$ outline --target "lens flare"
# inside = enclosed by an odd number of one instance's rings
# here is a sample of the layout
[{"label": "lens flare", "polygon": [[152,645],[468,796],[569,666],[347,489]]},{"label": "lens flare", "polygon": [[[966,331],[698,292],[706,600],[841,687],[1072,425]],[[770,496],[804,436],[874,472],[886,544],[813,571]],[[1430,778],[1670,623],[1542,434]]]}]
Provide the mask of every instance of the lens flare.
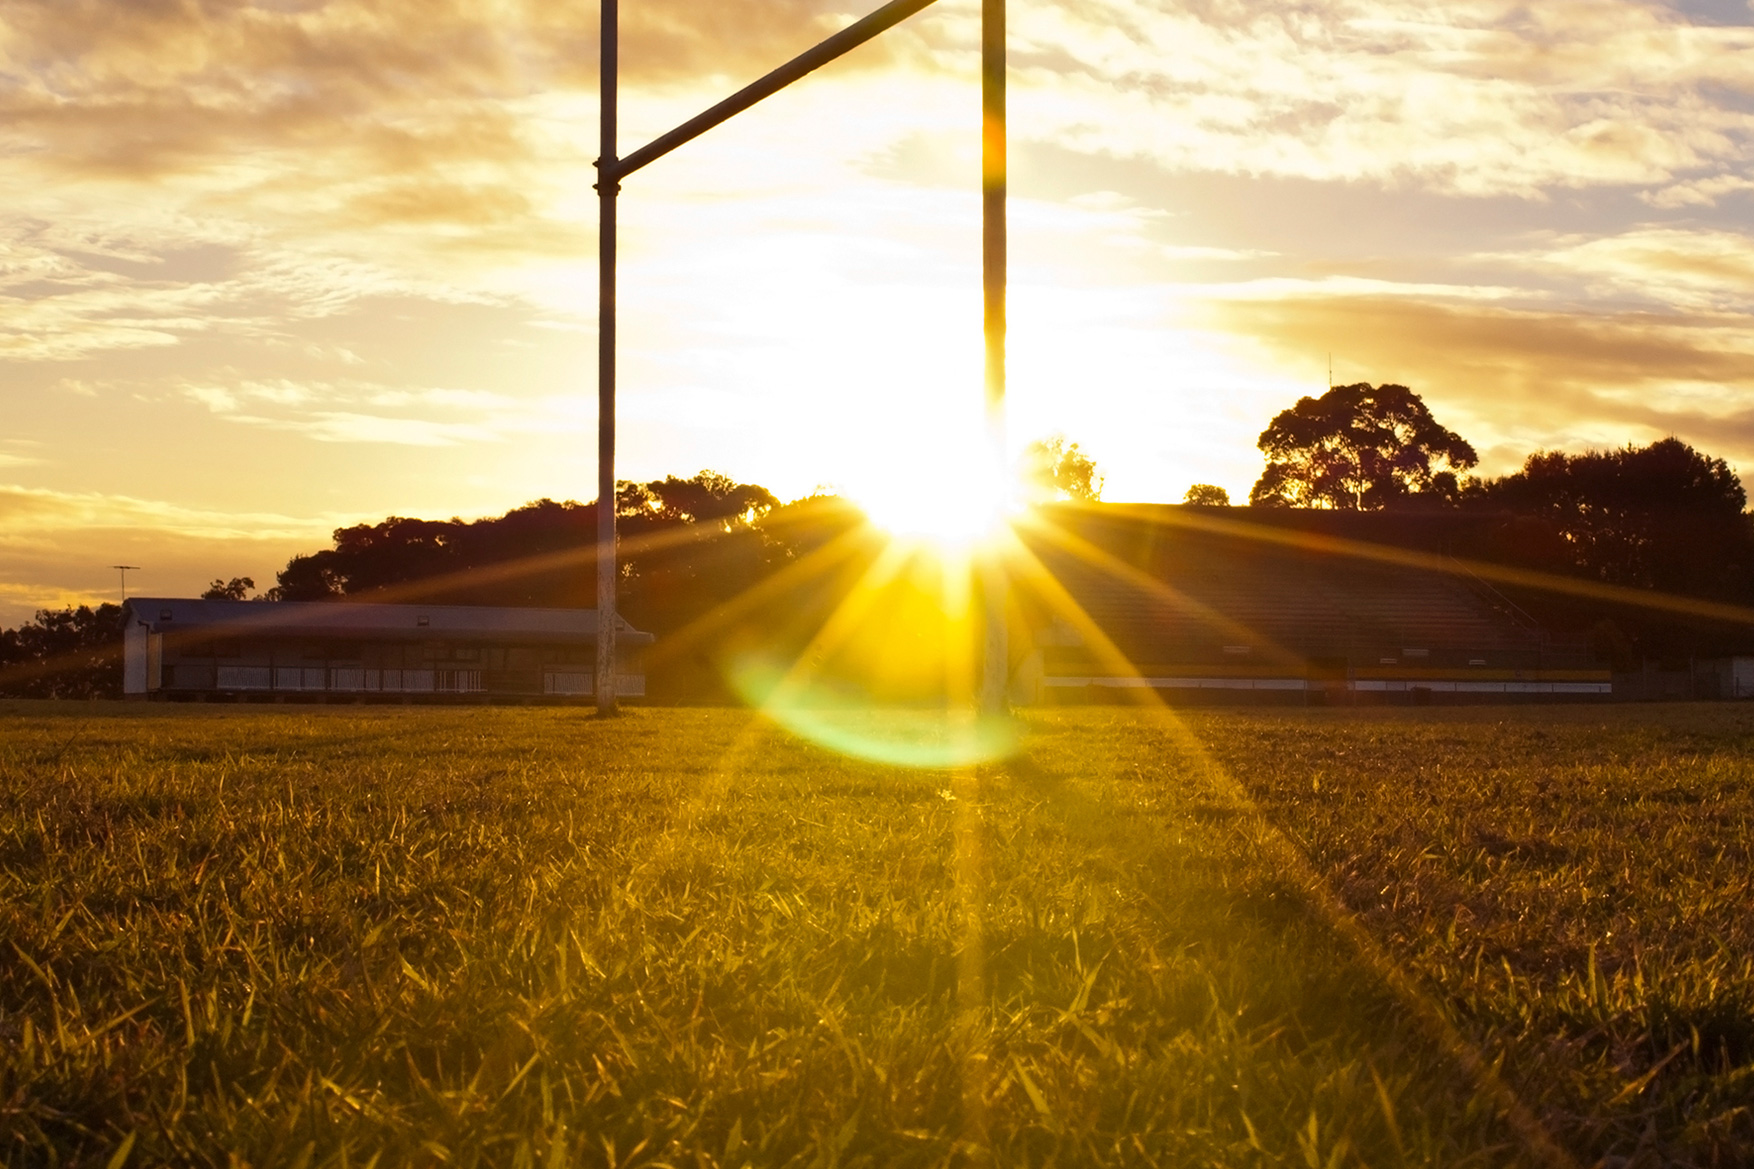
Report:
[{"label": "lens flare", "polygon": [[903,707],[873,703],[860,688],[828,679],[799,684],[788,680],[790,671],[783,663],[751,656],[736,662],[730,676],[741,697],[788,731],[838,754],[881,764],[928,770],[960,768],[997,761],[1013,754],[1018,746],[1015,723],[1008,717],[976,715],[971,706]]},{"label": "lens flare", "polygon": [[730,682],[741,697],[787,729],[840,754],[895,765],[933,769],[964,767],[1005,757],[1016,748],[1014,730],[1009,718],[975,716],[975,692],[987,612],[986,575],[999,570],[992,554],[916,538],[890,537],[877,543],[868,562],[840,578],[832,610],[786,634],[748,642],[725,662]]},{"label": "lens flare", "polygon": [[974,453],[958,452],[920,467],[918,473],[902,476],[890,475],[849,489],[854,501],[874,525],[897,539],[917,541],[943,549],[972,549],[989,543],[1016,509],[1019,496],[1011,477],[984,440],[976,437],[967,444]]}]

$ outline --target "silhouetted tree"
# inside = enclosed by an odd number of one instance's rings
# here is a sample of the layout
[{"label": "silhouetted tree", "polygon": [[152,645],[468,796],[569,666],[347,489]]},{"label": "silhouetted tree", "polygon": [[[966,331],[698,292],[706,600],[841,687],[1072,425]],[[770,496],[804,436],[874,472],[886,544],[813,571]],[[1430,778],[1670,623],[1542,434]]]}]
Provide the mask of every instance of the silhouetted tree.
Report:
[{"label": "silhouetted tree", "polygon": [[[594,604],[593,551],[597,534],[596,505],[541,499],[500,516],[471,521],[398,518],[336,530],[332,549],[294,557],[278,576],[277,600],[316,600],[366,596],[437,603],[587,607]],[[693,477],[618,483],[615,500],[620,536],[622,610],[632,621],[656,621],[660,631],[671,617],[763,571],[771,555],[755,525],[779,504],[767,489],[706,470]]]},{"label": "silhouetted tree", "polygon": [[205,600],[244,600],[256,585],[252,577],[232,577],[228,582],[215,577],[207,590],[200,597]]},{"label": "silhouetted tree", "polygon": [[1184,495],[1184,504],[1193,506],[1222,507],[1230,507],[1230,499],[1227,490],[1221,486],[1209,484],[1193,484]]},{"label": "silhouetted tree", "polygon": [[1580,573],[1608,582],[1707,596],[1738,596],[1746,591],[1754,558],[1744,488],[1728,464],[1671,437],[1649,445],[1575,454],[1546,450],[1530,456],[1520,471],[1479,485],[1469,492],[1469,499],[1543,522]]},{"label": "silhouetted tree", "polygon": [[1033,442],[1025,449],[1023,476],[1032,496],[1042,500],[1067,500],[1093,504],[1100,500],[1104,479],[1098,475],[1095,462],[1082,452],[1078,443],[1067,444],[1063,436],[1056,436]]},{"label": "silhouetted tree", "polygon": [[[335,531],[333,548],[293,557],[268,595],[285,600],[371,599],[485,605],[592,607],[595,603],[596,505],[541,499],[497,517],[474,520],[425,520],[397,517]],[[615,497],[620,537],[619,609],[628,620],[643,630],[668,635],[756,584],[795,556],[796,549],[822,543],[825,531],[843,524],[847,510],[817,499],[782,509],[771,491],[709,470],[692,477],[618,483]]]},{"label": "silhouetted tree", "polygon": [[95,609],[85,605],[58,610],[38,610],[33,620],[15,629],[0,630],[0,694],[13,697],[52,698],[98,698],[119,696],[121,687],[122,628],[120,607],[106,602]]},{"label": "silhouetted tree", "polygon": [[704,470],[691,479],[680,479],[674,476],[644,484],[623,483],[618,485],[617,497],[618,517],[665,522],[706,523],[725,531],[753,523],[779,505],[779,501],[765,488],[750,484],[740,484],[717,472]]},{"label": "silhouetted tree", "polygon": [[1462,492],[1458,473],[1474,467],[1479,459],[1465,439],[1437,423],[1420,397],[1405,386],[1357,384],[1332,388],[1319,398],[1306,397],[1274,417],[1257,442],[1268,459],[1267,467],[1249,495],[1255,506],[1286,506],[1373,510],[1416,499],[1453,504]]}]

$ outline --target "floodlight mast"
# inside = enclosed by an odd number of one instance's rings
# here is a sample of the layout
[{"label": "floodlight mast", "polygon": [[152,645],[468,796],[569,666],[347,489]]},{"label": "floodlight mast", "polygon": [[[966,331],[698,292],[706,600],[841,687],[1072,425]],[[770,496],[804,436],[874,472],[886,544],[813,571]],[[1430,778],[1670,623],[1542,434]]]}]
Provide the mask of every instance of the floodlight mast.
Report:
[{"label": "floodlight mast", "polygon": [[[1006,97],[1006,0],[982,0],[982,108],[983,278],[986,416],[992,474],[1002,474],[1005,463],[1005,426],[1008,254],[1007,102]],[[985,640],[979,707],[987,715],[1001,714],[1006,707],[1009,676],[1009,651],[1006,618],[1008,591],[997,548],[988,548],[984,577]]]},{"label": "floodlight mast", "polygon": [[594,692],[598,716],[612,716],[617,710],[615,655],[617,567],[615,447],[616,439],[616,292],[617,198],[620,190],[616,156],[618,124],[618,0],[600,0],[600,143],[598,192],[600,196],[599,253],[598,469],[596,582],[597,588]]},{"label": "floodlight mast", "polygon": [[[620,180],[930,6],[936,0],[893,0],[721,102],[624,158],[617,157],[618,0],[601,0],[600,131],[597,189],[600,195],[597,630],[594,684],[598,715],[616,713],[615,660],[617,562],[615,488],[616,258],[616,206]],[[983,154],[983,277],[987,347],[987,397],[990,440],[1002,451],[1004,386],[1005,188],[1005,0],[982,0]],[[983,707],[1003,704],[1006,662],[1002,583],[997,590],[998,608],[993,607],[994,588],[990,583]]]}]

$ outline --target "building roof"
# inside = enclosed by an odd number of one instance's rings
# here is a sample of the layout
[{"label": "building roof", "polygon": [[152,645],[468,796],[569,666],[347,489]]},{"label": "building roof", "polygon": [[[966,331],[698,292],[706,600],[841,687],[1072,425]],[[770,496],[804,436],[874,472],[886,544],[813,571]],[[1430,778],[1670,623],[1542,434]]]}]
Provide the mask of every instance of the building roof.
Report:
[{"label": "building roof", "polygon": [[[1061,512],[1050,518],[1074,540],[1028,537],[1037,556],[1116,646],[1134,663],[1167,663],[1246,654],[1249,659],[1290,661],[1343,657],[1377,661],[1380,655],[1522,655],[1550,647],[1550,640],[1458,564],[1434,555],[1417,564],[1374,561],[1340,554],[1320,544],[1272,538],[1289,524],[1277,516],[1208,522],[1181,508],[1131,508],[1100,513]],[[1320,515],[1304,525],[1324,535],[1376,535],[1366,517],[1343,516],[1340,523]],[[1390,516],[1378,529],[1404,523],[1404,517]]]},{"label": "building roof", "polygon": [[[156,633],[200,631],[235,636],[280,636],[395,639],[445,638],[455,640],[493,640],[509,638],[595,642],[598,626],[598,610],[372,603],[345,601],[317,602],[249,601],[135,597],[124,602],[125,619],[142,623]],[[625,644],[650,644],[652,635],[635,630],[617,614],[617,639]]]}]

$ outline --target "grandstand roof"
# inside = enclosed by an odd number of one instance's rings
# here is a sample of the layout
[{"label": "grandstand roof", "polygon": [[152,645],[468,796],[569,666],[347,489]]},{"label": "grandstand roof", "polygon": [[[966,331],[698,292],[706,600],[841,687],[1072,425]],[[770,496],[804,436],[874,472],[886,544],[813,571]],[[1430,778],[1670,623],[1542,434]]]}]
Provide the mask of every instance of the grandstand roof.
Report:
[{"label": "grandstand roof", "polygon": [[[1389,516],[1374,526],[1369,516],[1259,514],[1259,510],[1158,507],[1106,507],[1100,512],[1054,509],[1045,517],[1051,526],[1026,537],[1031,548],[1121,652],[1134,664],[1233,660],[1288,663],[1324,659],[1372,663],[1403,656],[1468,662],[1480,657],[1503,660],[1549,649],[1549,640],[1529,617],[1443,553],[1443,521],[1421,527],[1421,517]],[[1391,554],[1379,559],[1360,557],[1345,541],[1367,541],[1375,533],[1399,538],[1378,545]]]},{"label": "grandstand roof", "polygon": [[[396,638],[438,637],[465,640],[527,637],[545,640],[595,641],[598,626],[596,609],[567,609],[372,603],[344,601],[322,602],[249,601],[135,597],[124,603],[129,620],[144,623],[155,633],[198,631],[231,635]],[[617,615],[619,639],[636,643],[650,642],[652,636],[635,630]]]}]

